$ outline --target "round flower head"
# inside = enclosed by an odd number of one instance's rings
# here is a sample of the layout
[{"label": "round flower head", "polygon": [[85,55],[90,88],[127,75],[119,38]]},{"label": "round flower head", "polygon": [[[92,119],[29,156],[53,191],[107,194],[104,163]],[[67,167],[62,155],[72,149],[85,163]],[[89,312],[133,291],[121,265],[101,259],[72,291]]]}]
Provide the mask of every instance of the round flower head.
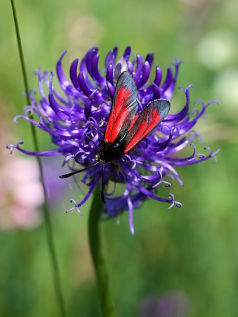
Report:
[{"label": "round flower head", "polygon": [[[153,62],[153,54],[149,54],[144,58],[140,55],[135,56],[131,51],[130,47],[126,48],[123,55],[118,58],[118,49],[115,48],[108,53],[105,59],[104,69],[99,70],[98,66],[99,58],[98,48],[92,47],[80,61],[77,59],[72,62],[69,72],[69,80],[65,75],[62,68],[62,61],[65,51],[61,56],[56,66],[56,72],[62,92],[56,91],[53,86],[53,73],[37,71],[39,90],[41,97],[39,102],[32,91],[30,95],[31,103],[25,109],[24,115],[18,116],[14,119],[23,118],[38,128],[50,134],[57,148],[43,152],[31,152],[22,148],[23,141],[19,141],[16,145],[7,145],[11,151],[15,148],[26,154],[36,156],[64,156],[64,163],[68,163],[72,170],[91,166],[96,163],[100,147],[102,146],[117,81],[121,73],[126,70],[133,76],[138,92],[138,114],[154,99],[171,99],[176,83],[180,64],[176,59],[163,80],[160,67],[156,65],[153,80],[148,84]],[[169,204],[169,208],[175,205],[181,207],[172,194],[165,198],[159,196],[159,185],[171,186],[169,182],[165,181],[165,177],[176,178],[181,185],[183,183],[175,169],[176,166],[189,165],[201,162],[216,155],[210,149],[207,155],[196,154],[196,149],[191,141],[199,135],[195,132],[190,132],[212,102],[206,104],[201,101],[202,107],[191,117],[189,113],[190,100],[189,95],[190,86],[183,90],[185,94],[185,104],[178,113],[170,113],[164,119],[150,134],[119,160],[93,166],[86,170],[81,181],[89,187],[88,192],[80,203],[72,200],[74,207],[70,210],[77,209],[85,203],[102,177],[102,171],[104,166],[105,207],[104,216],[114,217],[124,210],[128,210],[130,229],[132,233],[134,232],[132,215],[133,209],[137,207],[148,197]],[[185,157],[178,156],[179,152],[192,144],[193,153],[189,156]],[[114,194],[118,183],[124,184],[124,189],[121,195]],[[33,119],[28,113],[37,115],[38,120]],[[109,187],[115,188],[109,192]]]}]

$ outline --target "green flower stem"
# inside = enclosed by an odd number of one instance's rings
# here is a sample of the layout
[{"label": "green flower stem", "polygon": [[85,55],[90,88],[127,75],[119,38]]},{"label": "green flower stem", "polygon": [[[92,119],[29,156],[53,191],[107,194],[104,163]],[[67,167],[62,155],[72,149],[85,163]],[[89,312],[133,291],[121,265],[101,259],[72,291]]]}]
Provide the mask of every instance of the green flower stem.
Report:
[{"label": "green flower stem", "polygon": [[[55,248],[52,230],[52,226],[51,221],[49,209],[46,189],[45,185],[43,172],[42,163],[39,157],[36,157],[40,172],[40,177],[43,188],[44,194],[44,200],[43,209],[47,240],[52,266],[53,276],[56,295],[60,311],[62,317],[66,316],[64,301],[61,286],[60,278],[59,273],[59,268]],[[22,72],[24,83],[25,90],[27,103],[29,105],[31,104],[29,96],[29,92],[26,71],[22,46],[16,11],[14,0],[11,0],[11,5],[12,9],[15,28],[16,35],[19,54]],[[32,124],[31,127],[32,139],[33,137],[34,150],[39,153],[39,148],[38,141],[35,128]]]},{"label": "green flower stem", "polygon": [[104,205],[100,197],[100,185],[97,186],[94,191],[94,195],[92,204],[90,209],[88,227],[89,242],[92,258],[96,273],[100,298],[103,314],[104,317],[115,317],[114,306],[112,302],[111,295],[109,289],[109,280],[104,258],[103,252],[102,248],[103,248],[102,244],[101,235],[100,222],[100,218]]}]

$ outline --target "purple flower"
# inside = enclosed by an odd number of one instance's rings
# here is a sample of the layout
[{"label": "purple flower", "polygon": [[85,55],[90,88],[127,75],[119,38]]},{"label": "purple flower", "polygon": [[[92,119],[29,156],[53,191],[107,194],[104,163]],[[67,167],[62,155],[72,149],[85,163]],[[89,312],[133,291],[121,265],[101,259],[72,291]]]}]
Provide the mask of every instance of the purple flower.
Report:
[{"label": "purple flower", "polygon": [[[15,120],[23,118],[38,128],[50,134],[56,148],[39,153],[28,151],[22,148],[23,141],[19,141],[16,145],[7,145],[11,151],[15,148],[26,154],[36,156],[62,156],[73,171],[79,165],[87,167],[95,162],[98,151],[98,147],[102,144],[117,80],[121,72],[126,69],[131,73],[135,81],[138,91],[139,112],[152,100],[161,98],[170,100],[174,92],[180,64],[176,59],[172,66],[167,69],[167,73],[163,81],[160,67],[156,66],[153,81],[148,83],[154,59],[153,54],[148,54],[144,60],[142,55],[135,56],[132,52],[130,47],[126,48],[122,56],[118,57],[118,49],[115,48],[108,53],[102,71],[98,68],[99,57],[98,48],[94,47],[79,62],[78,58],[72,62],[69,73],[70,79],[66,78],[62,68],[62,60],[66,52],[62,54],[56,66],[56,71],[61,91],[57,91],[53,86],[53,73],[43,72],[39,69],[36,73],[39,84],[40,100],[36,99],[34,91],[30,93],[31,104],[25,107],[24,115],[17,116]],[[115,184],[114,188],[110,193],[108,188],[105,194],[106,201],[104,211],[105,216],[112,217],[127,209],[129,213],[130,231],[134,233],[133,220],[133,209],[137,207],[148,197],[173,206],[181,207],[172,194],[165,198],[158,194],[160,183],[169,186],[168,178],[177,179],[182,186],[182,182],[175,167],[179,166],[196,164],[216,155],[208,148],[209,153],[205,155],[196,153],[195,145],[191,142],[199,135],[192,130],[196,123],[204,114],[207,108],[212,102],[206,104],[200,100],[201,109],[191,115],[189,111],[190,103],[190,86],[183,90],[185,94],[185,104],[179,112],[169,114],[155,130],[151,133],[130,152],[119,160],[105,164],[105,178],[104,186]],[[90,188],[81,202],[77,203],[73,200],[74,205],[73,209],[77,209],[87,201],[102,176],[102,165],[97,165],[87,170],[81,181]],[[191,144],[192,154],[185,157],[177,156],[184,149]],[[124,184],[122,195],[115,195],[115,189],[117,184]],[[28,113],[37,115],[37,120],[31,118]]]},{"label": "purple flower", "polygon": [[183,292],[178,290],[179,291],[171,291],[159,297],[155,296],[147,296],[141,300],[138,306],[138,315],[141,317],[184,317],[188,316],[190,309],[191,304],[189,299],[187,295]]}]

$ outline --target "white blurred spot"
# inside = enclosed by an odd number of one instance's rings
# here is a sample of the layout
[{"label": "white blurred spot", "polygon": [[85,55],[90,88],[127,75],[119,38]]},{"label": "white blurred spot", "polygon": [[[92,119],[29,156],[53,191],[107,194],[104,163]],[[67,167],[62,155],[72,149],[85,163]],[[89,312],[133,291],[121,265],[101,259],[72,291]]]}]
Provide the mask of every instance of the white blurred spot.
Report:
[{"label": "white blurred spot", "polygon": [[215,79],[213,87],[213,93],[217,98],[225,107],[225,109],[232,107],[232,108],[236,109],[237,112],[238,108],[238,69],[227,69],[219,74]]},{"label": "white blurred spot", "polygon": [[210,69],[215,70],[224,66],[235,60],[238,52],[237,47],[237,36],[232,32],[228,30],[214,30],[216,31],[209,32],[206,36],[202,38],[197,48],[196,53],[199,60],[203,65]]}]

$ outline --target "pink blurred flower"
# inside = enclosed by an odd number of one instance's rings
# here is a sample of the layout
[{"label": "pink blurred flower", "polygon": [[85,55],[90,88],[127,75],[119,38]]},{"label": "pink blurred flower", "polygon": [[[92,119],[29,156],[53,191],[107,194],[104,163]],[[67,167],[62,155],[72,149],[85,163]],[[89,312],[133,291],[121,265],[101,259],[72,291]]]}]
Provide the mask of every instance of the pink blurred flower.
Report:
[{"label": "pink blurred flower", "polygon": [[21,228],[26,229],[30,229],[36,227],[41,221],[41,215],[38,209],[43,202],[43,190],[40,181],[38,167],[36,161],[16,156],[12,157],[7,154],[1,157],[0,178],[0,229],[4,230]]}]

